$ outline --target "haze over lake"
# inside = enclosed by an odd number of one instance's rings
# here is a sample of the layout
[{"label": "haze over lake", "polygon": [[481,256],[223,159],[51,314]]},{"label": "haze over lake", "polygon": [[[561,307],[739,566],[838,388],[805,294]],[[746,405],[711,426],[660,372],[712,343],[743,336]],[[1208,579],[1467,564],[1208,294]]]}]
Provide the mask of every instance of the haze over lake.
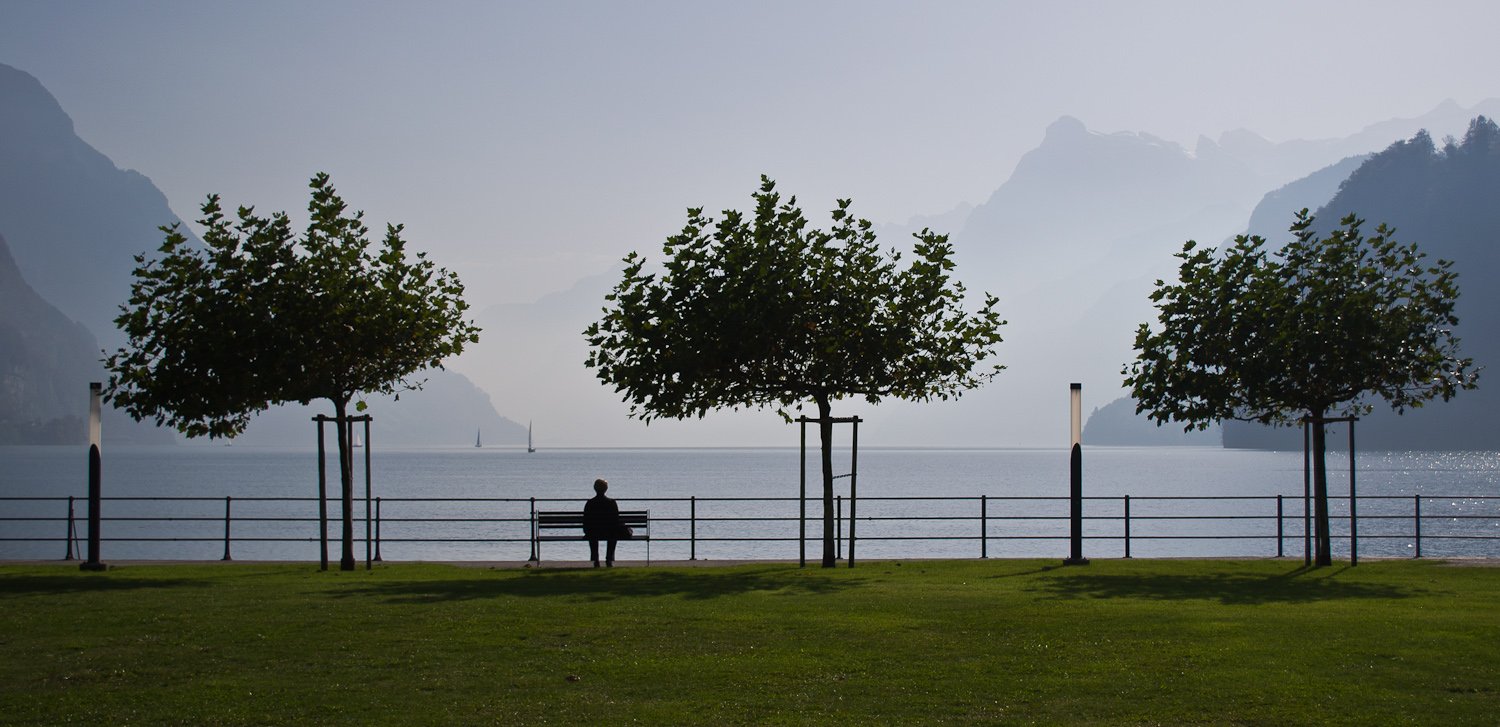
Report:
[{"label": "haze over lake", "polygon": [[[191,220],[205,195],[300,216],[309,175],[324,170],[374,225],[404,222],[411,245],[462,276],[484,338],[449,368],[468,379],[434,386],[472,403],[441,435],[457,447],[481,427],[514,444],[532,421],[548,446],[786,446],[786,426],[770,412],[721,412],[700,421],[641,424],[583,365],[582,328],[594,319],[627,251],[654,255],[691,207],[744,208],[760,174],[768,174],[812,214],[848,197],[892,247],[923,226],[954,234],[961,279],[1000,296],[1008,326],[997,357],[1009,367],[992,385],[949,403],[838,404],[834,414],[866,417],[865,442],[888,446],[1051,447],[1066,437],[1066,384],[1083,381],[1087,411],[1116,399],[1134,325],[1146,319],[1151,281],[1173,270],[1171,254],[1188,237],[1211,244],[1243,231],[1266,195],[1427,128],[1440,145],[1500,97],[1488,54],[1500,7],[1484,2],[1344,2],[1219,5],[1174,2],[1050,4],[987,3],[523,4],[11,3],[0,26],[0,62],[34,78],[65,115],[47,133],[76,138],[103,157],[96,176],[120,175],[151,207],[133,207],[132,234],[80,234],[93,247],[55,257],[81,265],[109,254],[119,263],[96,279],[118,285],[134,254],[151,250],[171,215]],[[106,348],[119,344],[110,322],[120,295],[80,306],[105,283],[42,276],[41,252],[61,245],[46,225],[101,214],[106,233],[128,215],[99,205],[131,197],[58,182],[63,206],[19,230],[22,213],[53,209],[26,195],[45,186],[29,171],[6,190],[0,229],[28,282]],[[1338,189],[1336,178],[1299,186],[1290,206],[1316,208]],[[411,411],[380,400],[375,415],[390,428]],[[64,143],[43,169],[88,156]],[[307,412],[297,411],[262,429],[305,426]],[[1401,52],[1349,52],[1348,38]],[[422,422],[405,439],[435,430]]]}]

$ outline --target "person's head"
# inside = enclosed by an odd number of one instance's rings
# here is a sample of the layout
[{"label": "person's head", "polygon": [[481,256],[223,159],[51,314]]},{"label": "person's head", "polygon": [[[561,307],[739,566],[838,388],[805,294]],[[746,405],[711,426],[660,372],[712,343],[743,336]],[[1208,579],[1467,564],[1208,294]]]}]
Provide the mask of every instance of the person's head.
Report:
[{"label": "person's head", "polygon": [[607,481],[601,478],[595,480],[593,487],[597,494],[603,495],[606,491],[608,487]]}]

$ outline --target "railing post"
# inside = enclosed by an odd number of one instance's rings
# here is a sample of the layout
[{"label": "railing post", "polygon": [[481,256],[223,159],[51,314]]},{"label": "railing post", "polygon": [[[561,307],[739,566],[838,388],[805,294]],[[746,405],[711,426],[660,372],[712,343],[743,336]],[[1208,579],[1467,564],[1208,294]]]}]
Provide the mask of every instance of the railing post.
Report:
[{"label": "railing post", "polygon": [[381,541],[381,497],[375,497],[375,548],[374,561],[378,562],[382,562],[382,558],[380,549]]},{"label": "railing post", "polygon": [[224,552],[221,561],[232,561],[230,550],[231,538],[231,510],[232,496],[225,496],[225,503],[224,534]]},{"label": "railing post", "polygon": [[70,561],[75,560],[74,551],[74,547],[77,537],[75,515],[75,496],[68,496],[68,505],[67,528],[65,539],[66,545],[65,561]]},{"label": "railing post", "polygon": [[1415,558],[1422,558],[1421,535],[1421,510],[1420,506],[1421,498],[1420,494],[1414,496],[1414,512],[1415,534]]},{"label": "railing post", "polygon": [[981,523],[981,559],[988,559],[987,550],[987,495],[981,495],[981,511],[980,515]]},{"label": "railing post", "polygon": [[1131,550],[1131,530],[1130,507],[1130,495],[1124,495],[1123,507],[1124,521],[1124,557],[1128,559],[1132,557]]},{"label": "railing post", "polygon": [[690,561],[696,561],[696,495],[690,498]]},{"label": "railing post", "polygon": [[536,516],[535,497],[530,497],[530,512],[529,529],[531,550],[529,560],[531,562],[539,562],[539,552],[536,525]]},{"label": "railing post", "polygon": [[1280,558],[1284,556],[1284,509],[1283,495],[1278,494],[1276,497],[1276,509],[1277,557]]}]

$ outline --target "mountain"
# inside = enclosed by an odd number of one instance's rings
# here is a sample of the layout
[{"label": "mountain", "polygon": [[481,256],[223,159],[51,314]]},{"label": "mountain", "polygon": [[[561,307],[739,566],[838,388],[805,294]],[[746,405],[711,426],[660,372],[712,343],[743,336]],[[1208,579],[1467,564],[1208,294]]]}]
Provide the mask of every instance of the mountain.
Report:
[{"label": "mountain", "polygon": [[1372,155],[1364,154],[1349,157],[1300,179],[1267,193],[1252,213],[1245,234],[1256,235],[1268,240],[1273,240],[1285,238],[1294,215],[1303,209],[1316,210],[1333,199],[1342,185]]},{"label": "mountain", "polygon": [[1040,146],[1022,157],[1011,177],[983,204],[973,210],[957,239],[959,269],[979,270],[978,278],[1005,284],[1040,278],[1044,280],[1073,269],[1079,262],[1106,253],[1113,242],[1210,209],[1220,209],[1232,219],[1248,214],[1250,202],[1262,193],[1255,176],[1244,164],[1222,153],[1198,158],[1178,145],[1144,133],[1097,134],[1073,117],[1063,117],[1049,126]]},{"label": "mountain", "polygon": [[160,191],[144,176],[134,170],[123,170],[76,135],[72,121],[54,98],[33,76],[6,65],[0,65],[0,158],[0,233],[6,236],[20,270],[37,293],[71,319],[81,323],[110,349],[124,341],[113,325],[118,306],[127,300],[134,254],[156,250],[163,238],[157,227],[179,221]]},{"label": "mountain", "polygon": [[[1176,274],[1175,254],[1188,238],[1213,245],[1245,230],[1257,208],[1314,207],[1328,200],[1357,162],[1343,159],[1376,151],[1434,119],[1433,127],[1446,128],[1454,114],[1447,104],[1424,117],[1381,123],[1345,139],[1273,143],[1245,131],[1228,132],[1215,141],[1200,139],[1193,151],[1145,133],[1095,133],[1077,118],[1060,118],[985,202],[928,218],[877,226],[881,244],[901,248],[908,233],[923,226],[951,235],[956,249],[957,274],[976,301],[981,290],[998,295],[1001,315],[1009,320],[996,352],[1006,369],[993,382],[954,401],[913,403],[890,400],[876,407],[857,401],[839,402],[834,413],[864,417],[860,441],[883,445],[1042,446],[1066,443],[1068,383],[1083,382],[1086,405],[1102,406],[1123,396],[1121,368],[1130,360],[1135,327],[1154,317],[1149,298],[1155,280]],[[588,350],[580,331],[597,317],[618,272],[580,279],[575,286],[527,305],[496,306],[479,314],[486,338],[453,365],[492,392],[505,410],[525,413],[547,431],[575,443],[642,444],[792,444],[797,431],[769,413],[715,414],[693,422],[657,421],[646,428],[625,419],[626,407],[583,366]],[[1264,199],[1272,189],[1282,193],[1271,201]]]},{"label": "mountain", "polygon": [[[0,444],[81,444],[87,441],[86,420],[89,405],[88,384],[107,380],[98,343],[89,331],[40,297],[23,278],[4,238],[0,235]],[[171,432],[132,421],[126,414],[106,406],[102,412],[102,430],[106,444],[164,444],[174,440]]]},{"label": "mountain", "polygon": [[[1131,359],[1135,328],[1155,317],[1149,299],[1155,281],[1176,276],[1176,253],[1187,239],[1213,245],[1245,230],[1259,216],[1273,216],[1285,208],[1315,207],[1331,198],[1340,182],[1358,165],[1360,155],[1374,152],[1429,122],[1440,128],[1456,128],[1455,105],[1444,104],[1423,117],[1380,123],[1346,139],[1273,143],[1243,130],[1226,133],[1216,141],[1200,138],[1193,151],[1146,133],[1100,133],[1067,116],[1050,125],[1040,145],[1022,158],[1011,177],[969,214],[964,227],[954,235],[958,274],[972,291],[988,291],[1000,297],[1000,312],[1010,321],[998,354],[1008,369],[986,388],[966,395],[946,424],[972,444],[1039,444],[1058,441],[1066,430],[1065,390],[1070,382],[1082,382],[1086,400],[1102,406],[1126,394],[1120,369]],[[900,441],[919,441],[936,422],[905,417],[889,425]]]},{"label": "mountain", "polygon": [[86,440],[87,382],[100,380],[99,348],[91,333],[41,298],[21,276],[4,237],[0,235],[0,444],[73,444]]},{"label": "mountain", "polygon": [[[1500,207],[1495,192],[1500,189],[1500,127],[1485,117],[1475,118],[1461,141],[1452,139],[1439,148],[1426,131],[1396,143],[1365,161],[1342,185],[1333,199],[1318,209],[1316,229],[1325,232],[1351,212],[1365,220],[1365,234],[1370,234],[1381,221],[1395,228],[1398,242],[1415,242],[1430,259],[1450,259],[1459,275],[1460,296],[1456,305],[1461,352],[1483,367],[1500,361],[1500,266]],[[1500,394],[1488,381],[1491,369],[1481,372],[1479,390],[1461,392],[1452,402],[1436,402],[1399,416],[1375,400],[1376,410],[1356,424],[1356,446],[1371,449],[1493,449],[1500,444],[1500,427],[1491,414],[1500,403]],[[1294,449],[1302,446],[1299,432],[1233,422],[1225,425],[1225,446]]]},{"label": "mountain", "polygon": [[917,215],[902,223],[877,223],[872,226],[877,238],[889,246],[893,246],[904,252],[909,249],[913,235],[927,229],[946,234],[955,232],[963,228],[974,208],[970,203],[963,202],[947,212],[933,215]]},{"label": "mountain", "polygon": [[[41,436],[24,432],[46,431],[48,438],[82,442],[82,426],[69,423],[87,413],[87,383],[104,380],[100,348],[112,350],[126,342],[112,322],[128,296],[135,255],[155,252],[164,238],[158,227],[180,221],[154,183],[136,171],[122,169],[75,134],[72,119],[34,76],[0,63],[0,235],[9,243],[0,271],[0,403],[0,433],[31,440]],[[515,444],[525,442],[524,428],[497,415],[484,392],[458,373],[436,371],[424,390],[404,394],[400,401],[371,399],[380,406],[376,429],[390,446],[460,445],[474,440],[475,430],[483,427],[487,442]],[[306,446],[312,444],[310,409],[294,407],[264,413],[241,439],[245,442]],[[105,407],[104,437],[107,443],[175,441],[175,433],[135,422],[119,411]]]},{"label": "mountain", "polygon": [[[526,427],[496,413],[489,396],[461,374],[444,370],[423,372],[427,380],[421,390],[405,392],[397,396],[368,396],[366,414],[371,415],[371,445],[374,451],[420,447],[472,447],[478,433],[486,446],[517,446],[526,443]],[[232,441],[237,445],[291,447],[316,446],[316,426],[311,419],[320,414],[332,416],[332,407],[324,401],[305,406],[292,405],[273,408],[255,418],[243,433]],[[332,428],[327,433],[328,446],[334,446]]]},{"label": "mountain", "polygon": [[1206,430],[1186,432],[1181,425],[1169,423],[1161,426],[1147,418],[1136,414],[1134,400],[1123,396],[1101,408],[1095,408],[1086,420],[1082,434],[1084,445],[1100,446],[1221,446],[1222,438],[1219,426],[1213,426]]}]

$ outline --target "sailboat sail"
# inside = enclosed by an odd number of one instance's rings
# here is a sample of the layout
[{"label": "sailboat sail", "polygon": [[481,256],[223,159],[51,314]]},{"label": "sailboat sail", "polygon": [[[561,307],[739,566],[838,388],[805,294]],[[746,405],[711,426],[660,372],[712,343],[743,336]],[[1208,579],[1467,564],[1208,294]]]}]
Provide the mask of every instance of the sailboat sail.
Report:
[{"label": "sailboat sail", "polygon": [[476,439],[474,447],[477,448],[481,448],[482,446],[480,435],[480,431],[476,429]]},{"label": "sailboat sail", "polygon": [[528,434],[527,453],[533,453],[536,451],[533,445],[532,432],[532,426],[531,422],[528,422]]}]

